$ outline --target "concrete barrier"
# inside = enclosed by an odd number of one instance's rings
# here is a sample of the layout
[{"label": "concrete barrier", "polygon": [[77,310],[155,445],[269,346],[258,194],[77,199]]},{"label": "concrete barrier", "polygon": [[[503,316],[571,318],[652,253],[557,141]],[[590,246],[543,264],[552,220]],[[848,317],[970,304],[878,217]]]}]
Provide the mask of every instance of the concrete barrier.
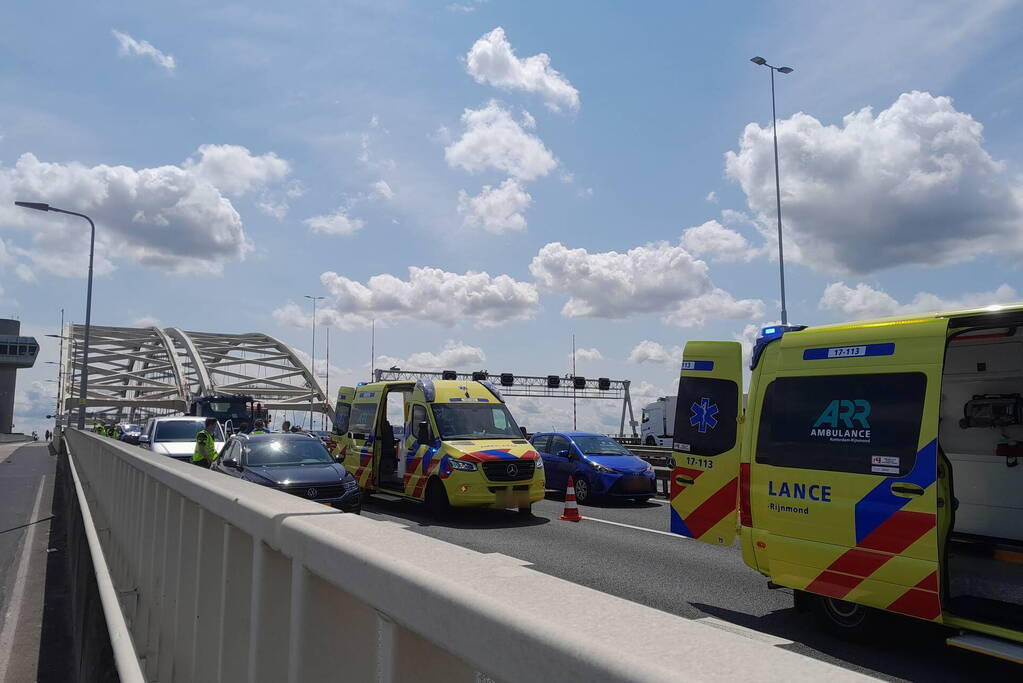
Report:
[{"label": "concrete barrier", "polygon": [[[175,461],[92,434],[68,430],[67,443],[95,524],[137,660],[148,681],[442,681],[446,682],[754,680],[819,681],[864,680],[860,675],[753,640],[604,594],[530,569],[505,556],[482,554],[405,530],[396,525],[344,514],[307,501]],[[673,568],[663,568],[668,581]]]}]

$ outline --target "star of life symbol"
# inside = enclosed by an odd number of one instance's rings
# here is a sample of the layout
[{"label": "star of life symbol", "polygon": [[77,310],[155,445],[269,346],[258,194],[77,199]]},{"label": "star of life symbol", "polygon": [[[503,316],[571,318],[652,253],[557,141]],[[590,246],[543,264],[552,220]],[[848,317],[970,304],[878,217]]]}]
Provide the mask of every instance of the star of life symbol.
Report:
[{"label": "star of life symbol", "polygon": [[696,426],[701,434],[706,432],[710,429],[714,429],[717,425],[718,421],[716,417],[719,411],[717,404],[710,404],[709,398],[703,397],[700,401],[691,405],[691,409],[690,426]]}]

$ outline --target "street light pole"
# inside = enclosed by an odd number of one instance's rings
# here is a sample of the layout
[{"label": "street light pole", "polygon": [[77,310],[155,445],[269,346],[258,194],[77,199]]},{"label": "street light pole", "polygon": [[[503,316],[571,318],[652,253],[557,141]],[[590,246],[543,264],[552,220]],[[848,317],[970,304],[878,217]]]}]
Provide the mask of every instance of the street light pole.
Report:
[{"label": "street light pole", "polygon": [[313,305],[312,326],[311,374],[312,380],[309,413],[308,429],[313,430],[313,404],[315,400],[316,386],[318,382],[315,364],[316,321],[316,313],[317,301],[326,298],[322,296],[317,296],[305,295],[305,298],[312,300]]},{"label": "street light pole", "polygon": [[774,75],[776,71],[786,75],[794,70],[790,67],[776,67],[768,64],[764,58],[758,56],[751,59],[753,63],[762,66],[766,66],[770,69],[771,81],[773,135],[776,189],[777,228],[778,236],[779,264],[781,299],[781,324],[787,324],[787,310],[786,303],[782,227],[780,192],[780,180],[775,95],[775,80]]},{"label": "street light pole", "polygon": [[15,204],[20,207],[43,211],[54,212],[80,217],[88,221],[91,229],[88,275],[83,357],[81,376],[77,426],[82,431],[85,427],[86,405],[88,385],[88,365],[90,345],[91,317],[95,236],[95,225],[91,218],[84,214],[57,208],[44,203],[15,201]]}]

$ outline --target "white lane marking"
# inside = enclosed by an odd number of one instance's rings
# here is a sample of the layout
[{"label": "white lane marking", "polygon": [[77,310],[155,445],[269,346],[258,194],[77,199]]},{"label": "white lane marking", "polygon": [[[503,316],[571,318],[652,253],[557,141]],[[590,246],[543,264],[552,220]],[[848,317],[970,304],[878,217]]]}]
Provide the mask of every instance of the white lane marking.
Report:
[{"label": "white lane marking", "polygon": [[793,645],[793,641],[767,634],[742,626],[708,616],[695,619],[696,622],[702,623],[754,640],[775,646]]},{"label": "white lane marking", "polygon": [[2,630],[0,630],[0,681],[5,681],[8,668],[12,658],[16,632],[22,606],[31,553],[35,538],[36,531],[41,524],[31,522],[39,519],[39,513],[45,487],[46,475],[41,480],[31,515],[28,520],[31,524],[25,537],[21,556],[16,575],[10,602],[8,604]]},{"label": "white lane marking", "polygon": [[602,519],[583,515],[585,521],[593,521],[647,532],[664,535],[683,540],[692,540],[687,537],[682,536],[668,531],[658,530]]}]

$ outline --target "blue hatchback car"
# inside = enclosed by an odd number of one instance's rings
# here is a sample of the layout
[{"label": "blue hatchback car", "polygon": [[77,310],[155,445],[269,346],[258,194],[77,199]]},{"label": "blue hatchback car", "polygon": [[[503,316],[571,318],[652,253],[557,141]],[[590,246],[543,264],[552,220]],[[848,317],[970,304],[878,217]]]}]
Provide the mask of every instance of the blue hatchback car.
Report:
[{"label": "blue hatchback car", "polygon": [[656,479],[653,467],[610,437],[601,434],[580,432],[548,432],[535,434],[530,441],[543,459],[548,489],[566,490],[569,474],[573,477],[577,502],[584,503],[593,498],[648,500],[656,494]]}]

